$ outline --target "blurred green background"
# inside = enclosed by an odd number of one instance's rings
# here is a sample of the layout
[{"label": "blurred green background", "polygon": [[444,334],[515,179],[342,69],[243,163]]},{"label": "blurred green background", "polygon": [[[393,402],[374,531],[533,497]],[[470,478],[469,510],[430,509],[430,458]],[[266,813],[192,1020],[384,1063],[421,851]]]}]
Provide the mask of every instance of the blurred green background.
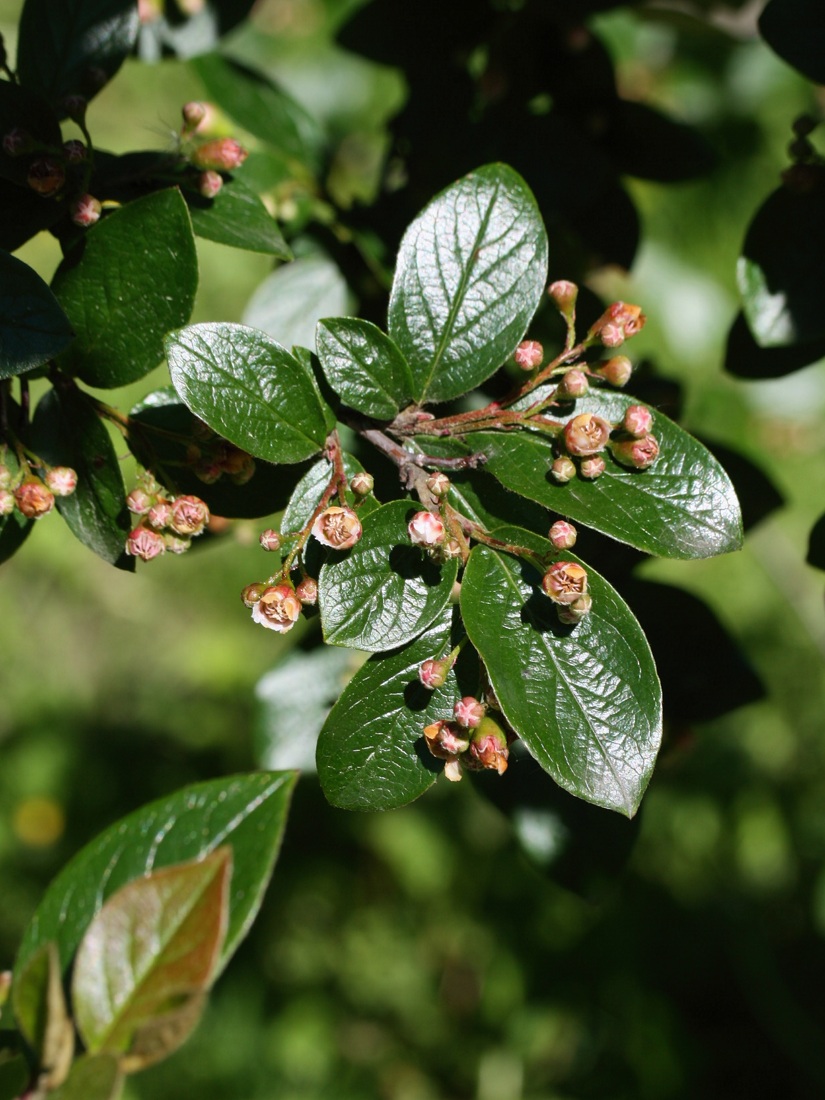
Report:
[{"label": "blurred green background", "polygon": [[[575,839],[556,834],[529,854],[510,821],[471,783],[437,787],[413,807],[382,815],[347,814],[327,808],[311,774],[301,780],[278,867],[260,919],[216,990],[203,1025],[178,1056],[130,1081],[127,1097],[247,1100],[519,1100],[818,1097],[825,1095],[825,626],[821,575],[804,563],[809,529],[825,507],[825,363],[770,382],[742,382],[722,372],[725,336],[737,309],[735,263],[748,221],[779,178],[794,116],[823,107],[822,94],[769,52],[740,9],[735,37],[700,39],[688,23],[653,21],[621,9],[593,21],[616,59],[623,94],[643,96],[706,131],[720,153],[720,167],[705,180],[672,186],[628,182],[643,219],[643,245],[632,272],[601,270],[592,289],[642,303],[651,321],[631,349],[684,387],[684,426],[755,461],[783,493],[786,505],[750,532],[743,552],[720,559],[688,563],[648,561],[640,576],[680,586],[706,600],[765,684],[765,698],[708,722],[673,727],[637,822],[603,821],[605,811],[582,810],[580,828],[594,843],[577,854]],[[56,515],[44,521],[0,575],[3,674],[0,700],[0,968],[5,968],[46,883],[76,850],[115,818],[187,782],[262,765],[254,686],[295,644],[254,628],[237,594],[262,572],[256,523],[240,522],[189,556],[155,561],[132,577],[107,567],[69,537]],[[358,120],[373,134],[403,100],[401,79],[332,45],[334,29],[353,5],[342,0],[264,0],[231,48],[260,62],[335,130]],[[101,146],[119,151],[171,143],[181,104],[203,93],[187,65],[129,63],[90,108],[89,127]],[[272,261],[198,240],[202,281],[193,320],[237,319]],[[19,253],[48,279],[59,259],[58,246],[43,236]],[[632,854],[615,874],[591,854],[603,836]],[[110,400],[122,408],[166,380],[161,370]],[[12,49],[19,3],[1,0],[0,29]],[[697,697],[712,684],[714,651],[707,649],[708,682],[696,681]]]}]

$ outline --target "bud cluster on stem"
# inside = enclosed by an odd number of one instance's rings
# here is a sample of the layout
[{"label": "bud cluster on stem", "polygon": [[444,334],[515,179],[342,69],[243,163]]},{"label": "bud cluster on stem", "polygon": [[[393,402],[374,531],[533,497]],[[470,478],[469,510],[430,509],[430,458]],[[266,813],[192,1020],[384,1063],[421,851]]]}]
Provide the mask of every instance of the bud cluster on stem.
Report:
[{"label": "bud cluster on stem", "polygon": [[[27,519],[35,520],[43,517],[53,510],[56,497],[66,497],[74,493],[77,485],[77,474],[72,468],[63,466],[49,467],[42,460],[33,457],[30,463],[20,454],[19,471],[15,474],[5,463],[0,463],[0,515],[8,515],[16,510]],[[39,477],[32,469],[32,464],[43,473]]]},{"label": "bud cluster on stem", "polygon": [[191,539],[203,533],[210,520],[210,513],[207,505],[198,497],[186,494],[174,496],[165,491],[147,471],[139,477],[138,485],[127,494],[127,506],[131,513],[139,517],[139,522],[131,531],[126,542],[126,554],[148,561],[168,551],[175,554],[184,553],[191,546]]}]

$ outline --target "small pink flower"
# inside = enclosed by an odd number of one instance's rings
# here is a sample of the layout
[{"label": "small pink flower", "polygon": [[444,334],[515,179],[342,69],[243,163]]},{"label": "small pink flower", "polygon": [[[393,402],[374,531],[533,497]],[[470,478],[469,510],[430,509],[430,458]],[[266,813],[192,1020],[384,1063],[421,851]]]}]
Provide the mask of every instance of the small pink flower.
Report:
[{"label": "small pink flower", "polygon": [[198,497],[191,495],[183,495],[173,501],[171,507],[170,525],[177,534],[185,536],[196,536],[202,533],[209,521],[210,517],[208,506]]},{"label": "small pink flower", "polygon": [[15,127],[3,136],[2,143],[3,150],[9,157],[16,157],[31,150],[33,143],[31,136],[26,131],[19,127]]},{"label": "small pink flower", "polygon": [[285,583],[267,588],[252,606],[252,617],[255,622],[269,629],[282,633],[291,630],[301,613],[302,605],[291,586]]},{"label": "small pink flower", "polygon": [[140,525],[131,532],[126,541],[126,554],[137,557],[142,560],[148,561],[164,553],[167,548],[163,537],[160,533],[142,525]]},{"label": "small pink flower", "polygon": [[280,536],[278,532],[270,528],[263,531],[259,537],[259,541],[261,548],[268,552],[276,551],[280,548],[281,542]]},{"label": "small pink flower", "polygon": [[222,176],[216,171],[210,169],[203,172],[198,179],[198,190],[201,196],[210,199],[214,199],[222,189],[224,182]]},{"label": "small pink flower", "polygon": [[241,594],[242,600],[247,607],[252,608],[260,599],[269,586],[263,582],[253,582],[244,588]]},{"label": "small pink flower", "polygon": [[19,511],[29,519],[38,519],[47,514],[54,508],[55,498],[52,492],[38,479],[31,479],[23,482],[14,492],[14,497]]},{"label": "small pink flower", "polygon": [[631,405],[626,410],[622,425],[623,429],[636,438],[642,438],[650,433],[653,422],[653,414],[647,407],[638,405]]},{"label": "small pink flower", "polygon": [[353,476],[350,482],[350,490],[357,496],[362,498],[367,496],[373,491],[374,485],[374,479],[372,475],[364,471],[361,471]]},{"label": "small pink flower", "polygon": [[549,533],[549,539],[555,549],[560,550],[571,549],[575,544],[577,540],[577,531],[574,525],[565,520],[559,520],[552,524]]},{"label": "small pink flower", "polygon": [[449,759],[466,751],[469,746],[469,739],[465,731],[461,729],[456,725],[443,720],[439,720],[425,727],[423,732],[429,751],[439,759]]},{"label": "small pink flower", "polygon": [[486,712],[486,707],[477,698],[470,696],[465,696],[455,704],[454,709],[455,719],[459,726],[470,729],[477,728]]},{"label": "small pink flower", "polygon": [[47,472],[44,478],[45,483],[48,488],[55,496],[64,497],[71,495],[75,491],[77,484],[77,474],[71,467],[54,467]]},{"label": "small pink flower", "polygon": [[142,515],[146,514],[152,507],[155,502],[155,498],[139,487],[132,490],[128,495],[126,499],[127,507],[132,514]]},{"label": "small pink flower", "polygon": [[429,511],[418,511],[408,525],[408,530],[411,540],[414,544],[428,547],[440,545],[445,539],[445,528],[443,522],[439,516]]},{"label": "small pink flower", "polygon": [[569,625],[573,625],[579,622],[590,613],[592,606],[592,597],[589,593],[585,593],[577,598],[572,604],[566,605],[560,605],[556,607],[557,614],[561,622]]},{"label": "small pink flower", "polygon": [[603,450],[608,441],[612,428],[610,424],[602,418],[591,413],[584,413],[572,418],[565,426],[564,431],[565,444],[569,453],[578,456],[594,455]]},{"label": "small pink flower", "polygon": [[428,477],[426,481],[426,485],[429,491],[436,500],[443,498],[447,495],[451,487],[451,483],[449,477],[441,471]]},{"label": "small pink flower", "polygon": [[515,363],[524,371],[531,371],[540,366],[543,360],[544,353],[542,344],[534,340],[526,340],[519,344],[515,351],[514,356]]},{"label": "small pink flower", "polygon": [[192,133],[203,123],[207,116],[207,108],[205,104],[197,101],[189,101],[182,108],[183,129],[185,133]]},{"label": "small pink flower", "polygon": [[424,661],[419,668],[418,674],[420,682],[429,690],[435,690],[443,685],[452,666],[452,662],[448,657],[440,660],[432,658]]},{"label": "small pink flower", "polygon": [[95,197],[89,194],[84,194],[70,205],[70,216],[72,221],[76,226],[84,228],[94,224],[101,218],[102,208],[100,201]]},{"label": "small pink flower", "polygon": [[572,562],[559,561],[549,567],[542,580],[542,587],[544,591],[555,603],[565,605],[571,604],[582,595],[587,592],[588,583],[586,570],[579,564]]},{"label": "small pink flower", "polygon": [[166,533],[163,537],[166,550],[174,554],[181,554],[186,552],[191,547],[191,540],[171,533]]},{"label": "small pink flower", "polygon": [[172,503],[164,499],[155,502],[150,508],[146,514],[148,522],[152,527],[159,530],[170,525],[172,513]]},{"label": "small pink flower", "polygon": [[640,331],[646,322],[646,316],[641,312],[641,307],[619,301],[612,304],[590,330],[590,334],[598,336],[604,346],[611,347],[617,347]]},{"label": "small pink flower", "polygon": [[220,138],[208,142],[198,148],[192,155],[192,162],[197,168],[223,171],[231,171],[241,166],[247,157],[248,153],[237,141],[229,138]]},{"label": "small pink flower", "polygon": [[509,755],[506,734],[498,724],[489,716],[485,716],[475,729],[469,747],[469,762],[477,768],[496,770],[501,776],[507,768]]},{"label": "small pink flower", "polygon": [[615,459],[620,463],[628,467],[639,469],[645,469],[651,466],[658,457],[660,448],[657,439],[652,435],[648,435],[643,438],[619,441],[612,444],[612,452]]},{"label": "small pink flower", "polygon": [[348,507],[330,506],[315,521],[312,527],[312,535],[323,545],[339,550],[349,549],[360,540],[362,533],[362,526],[354,510]]}]

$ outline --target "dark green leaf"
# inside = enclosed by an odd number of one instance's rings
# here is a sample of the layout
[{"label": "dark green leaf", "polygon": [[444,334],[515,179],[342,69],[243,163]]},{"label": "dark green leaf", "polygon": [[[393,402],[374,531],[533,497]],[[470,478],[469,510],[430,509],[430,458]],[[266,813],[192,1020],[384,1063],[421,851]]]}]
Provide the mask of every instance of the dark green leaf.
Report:
[{"label": "dark green leaf", "polygon": [[601,144],[611,157],[620,173],[654,181],[668,183],[691,179],[711,171],[715,162],[713,150],[694,128],[670,118],[646,104],[632,101],[619,100],[607,110],[608,119]]},{"label": "dark green leaf", "polygon": [[[519,560],[478,545],[473,550],[462,581],[461,612],[470,639],[485,663],[493,687],[506,718],[531,753],[560,786],[587,801],[632,816],[637,809],[654,765],[661,737],[661,692],[653,660],[641,629],[626,604],[601,576],[587,570],[594,609],[573,628],[560,624],[555,607],[539,587],[540,575]],[[502,528],[496,534],[514,541],[530,534]]]},{"label": "dark green leaf", "polygon": [[[56,113],[44,97],[37,92],[3,79],[0,83],[0,134],[4,135],[18,128],[44,147],[59,148],[62,142],[62,134]],[[52,210],[52,221],[63,215],[61,204],[41,197],[28,189],[27,180],[29,167],[35,154],[11,156],[0,146],[0,176],[19,185],[25,190],[15,192],[21,202],[27,196],[45,214],[47,210]]]},{"label": "dark green leaf", "polygon": [[142,61],[155,62],[165,55],[171,54],[181,58],[189,58],[213,50],[223,36],[245,18],[252,8],[255,0],[207,0],[194,11],[192,5],[187,5],[192,14],[183,15],[178,0],[164,0],[164,12],[142,24],[138,41],[138,52]]},{"label": "dark green leaf", "polygon": [[269,213],[260,198],[238,178],[225,181],[218,195],[213,200],[203,199],[189,191],[183,193],[188,203],[194,231],[197,236],[234,247],[251,251],[271,254],[282,260],[292,259],[292,254],[275,220]]},{"label": "dark green leaf", "polygon": [[[30,1069],[26,1060],[22,1054],[16,1054],[0,1059],[0,1100],[18,1100],[25,1092],[27,1083],[31,1075]],[[97,1100],[97,1097],[89,1097],[88,1100]]]},{"label": "dark green leaf", "polygon": [[57,1091],[49,1093],[49,1100],[117,1100],[122,1090],[123,1078],[119,1068],[118,1059],[109,1054],[83,1055],[75,1061],[67,1079]]},{"label": "dark green leaf", "polygon": [[192,785],[148,805],[109,827],[75,856],[46,891],[25,934],[16,961],[15,974],[19,973],[40,945],[55,939],[60,953],[61,967],[64,974],[89,924],[106,899],[126,883],[157,868],[203,857],[224,844],[232,845],[234,867],[229,900],[229,928],[221,958],[224,966],[249,928],[260,905],[279,847],[295,776],[294,772],[241,775]]},{"label": "dark green leaf", "polygon": [[809,545],[806,560],[810,565],[820,569],[825,569],[825,514],[816,521],[811,531],[809,539]]},{"label": "dark green leaf", "polygon": [[738,377],[756,379],[781,377],[825,358],[825,337],[810,343],[791,344],[777,347],[760,347],[753,338],[744,315],[741,311],[734,321],[728,336],[724,367]]},{"label": "dark green leaf", "polygon": [[197,259],[191,225],[185,203],[177,189],[168,189],[131,202],[113,213],[87,231],[82,258],[76,263],[64,261],[54,277],[53,288],[76,333],[76,339],[61,358],[61,365],[91,385],[106,388],[120,386],[143,377],[162,362],[164,334],[188,321],[197,285]]},{"label": "dark green leaf", "polygon": [[442,401],[461,395],[489,377],[516,348],[540,302],[547,274],[547,237],[534,197],[520,176],[506,165],[489,165],[475,171],[437,196],[407,229],[400,248],[389,307],[389,333],[412,367],[417,402]]},{"label": "dark green leaf", "polygon": [[286,347],[299,346],[314,348],[317,322],[323,317],[346,313],[350,307],[350,297],[346,282],[337,265],[325,255],[319,254],[302,257],[275,270],[259,284],[247,305],[243,318],[245,324],[261,329]]},{"label": "dark green leaf", "polygon": [[7,378],[43,364],[61,351],[71,339],[72,331],[69,321],[46,283],[26,264],[0,250],[0,378]]},{"label": "dark green leaf", "polygon": [[334,806],[355,810],[380,810],[401,806],[420,796],[431,786],[442,766],[429,752],[421,731],[436,719],[451,718],[453,706],[459,695],[453,675],[440,689],[430,693],[417,678],[420,665],[429,658],[446,656],[452,646],[451,627],[454,609],[445,607],[424,634],[405,647],[372,656],[354,676],[329,714],[319,736],[316,757],[319,777],[325,796]]},{"label": "dark green leaf", "polygon": [[760,347],[769,348],[808,343],[825,338],[825,173],[819,173],[823,179],[808,192],[782,187],[773,192],[757,212],[749,227],[737,266],[737,280],[745,315],[755,340]]},{"label": "dark green leaf", "polygon": [[191,326],[169,336],[166,346],[172,382],[184,403],[217,433],[252,455],[276,463],[293,463],[309,457],[321,450],[328,431],[325,408],[310,369],[260,331],[236,324],[216,323]]},{"label": "dark green leaf", "polygon": [[321,320],[315,333],[318,356],[329,384],[338,394],[346,406],[378,419],[392,419],[403,405],[410,400],[414,387],[409,365],[392,340],[371,322],[350,318],[338,317]]},{"label": "dark green leaf", "polygon": [[412,545],[407,529],[408,522],[418,509],[410,501],[398,500],[385,505],[363,519],[363,537],[354,547],[326,563],[319,576],[319,603],[325,640],[329,643],[376,651],[398,647],[412,640],[434,620],[447,604],[457,572],[457,561],[438,565],[419,547]]},{"label": "dark green leaf", "polygon": [[43,93],[59,108],[64,95],[80,94],[90,99],[118,69],[136,41],[139,25],[136,0],[26,0],[21,17],[18,51],[18,77],[23,85]]},{"label": "dark green leaf", "polygon": [[820,0],[770,0],[759,18],[759,30],[768,45],[783,59],[816,84],[825,84],[825,53],[822,48],[825,37],[825,10]]}]

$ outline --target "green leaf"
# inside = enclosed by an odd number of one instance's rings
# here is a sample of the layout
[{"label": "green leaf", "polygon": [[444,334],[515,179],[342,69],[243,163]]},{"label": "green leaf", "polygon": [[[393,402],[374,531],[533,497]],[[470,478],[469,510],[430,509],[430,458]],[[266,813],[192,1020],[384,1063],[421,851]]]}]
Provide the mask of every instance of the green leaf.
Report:
[{"label": "green leaf", "polygon": [[0,249],[0,378],[6,378],[23,373],[46,362],[65,348],[72,336],[72,329],[69,321],[47,284],[26,264]]},{"label": "green leaf", "polygon": [[321,320],[316,331],[317,353],[328,382],[347,406],[377,419],[392,419],[403,405],[409,401],[415,387],[408,363],[391,339],[376,326],[369,322],[352,318],[338,317]]},{"label": "green leaf", "polygon": [[408,522],[418,509],[411,501],[398,500],[385,505],[364,518],[362,539],[350,550],[323,565],[318,579],[320,608],[325,641],[375,652],[397,647],[412,640],[436,618],[447,604],[457,573],[457,561],[437,564],[419,547],[412,545],[407,529]]},{"label": "green leaf", "polygon": [[234,178],[225,181],[223,186],[215,198],[211,200],[202,198],[189,191],[183,192],[189,207],[194,232],[197,236],[244,250],[270,254],[282,260],[292,259],[292,252],[284,239],[276,221],[269,213],[260,198],[239,179]]},{"label": "green leaf", "polygon": [[400,248],[389,306],[389,333],[410,364],[415,386],[414,398],[420,403],[449,400],[474,388],[492,374],[515,350],[541,300],[547,272],[547,238],[535,199],[520,176],[506,165],[489,165],[473,172],[438,195],[407,229]]},{"label": "green leaf", "polygon": [[74,1030],[68,1011],[62,985],[57,948],[53,942],[43,945],[29,960],[14,983],[13,992],[14,1013],[21,1032],[35,1053],[40,1067],[46,1072],[51,1083],[57,1085],[65,1079],[73,1058],[75,1041]]},{"label": "green leaf", "polygon": [[77,539],[106,561],[124,570],[134,571],[135,559],[125,554],[125,542],[131,527],[120,464],[108,432],[87,395],[73,386],[49,390],[38,404],[32,428],[32,445],[39,455],[52,466],[64,465],[73,468],[78,476],[77,489],[69,497],[57,497],[58,510]]},{"label": "green leaf", "polygon": [[227,905],[232,866],[231,848],[222,846],[201,859],[158,870],[134,879],[111,896],[95,915],[79,947],[73,968],[72,997],[78,1029],[89,1052],[107,1052],[121,1056],[121,1069],[133,1072],[164,1058],[181,1045],[199,1019],[203,996],[216,974],[227,929]]},{"label": "green leaf", "polygon": [[737,267],[737,280],[745,315],[756,343],[764,349],[805,343],[825,338],[825,189],[821,184],[805,193],[782,186],[772,193],[756,213],[748,229]]},{"label": "green leaf", "polygon": [[186,8],[193,13],[183,17],[178,0],[165,0],[164,6],[169,15],[162,14],[141,24],[137,53],[143,62],[156,62],[169,53],[181,58],[189,58],[214,49],[221,37],[247,17],[254,4],[254,0],[204,0],[195,11],[192,4]]},{"label": "green leaf", "polygon": [[107,80],[112,77],[131,50],[137,38],[139,19],[135,0],[26,0],[20,20],[17,71],[21,84],[43,93],[59,108],[64,95],[80,93],[90,99],[103,84],[94,70],[101,71]]},{"label": "green leaf", "polygon": [[[18,1100],[25,1093],[27,1084],[31,1076],[29,1065],[22,1054],[10,1054],[6,1057],[0,1057],[0,1100]],[[89,1097],[88,1100],[97,1100],[97,1097]]]},{"label": "green leaf", "polygon": [[432,785],[443,765],[429,753],[421,731],[431,722],[452,717],[454,702],[460,697],[452,674],[442,688],[430,693],[417,678],[420,665],[429,658],[445,656],[450,651],[453,608],[445,607],[426,631],[408,646],[372,656],[352,678],[327,718],[319,736],[316,757],[319,779],[326,798],[335,806],[345,809],[369,811],[396,808],[420,796]]},{"label": "green leaf", "polygon": [[328,432],[324,405],[310,369],[262,332],[238,324],[216,323],[190,326],[168,336],[166,347],[172,382],[184,403],[217,433],[252,455],[276,463],[296,463],[316,453],[322,448]]},{"label": "green leaf", "polygon": [[769,46],[783,59],[816,84],[825,84],[825,58],[822,46],[825,33],[825,12],[820,0],[770,0],[759,18],[759,31]]},{"label": "green leaf", "polygon": [[[638,807],[653,768],[661,737],[661,690],[647,641],[628,607],[604,579],[588,569],[589,589],[593,598],[592,612],[574,628],[561,624],[554,606],[541,589],[539,573],[517,559],[477,545],[472,552],[462,581],[461,610],[467,633],[484,661],[504,715],[535,758],[562,788],[589,802],[632,816]],[[504,527],[495,536],[526,543],[530,533]]]},{"label": "green leaf", "polygon": [[259,284],[249,301],[243,316],[243,323],[262,330],[287,347],[302,346],[312,349],[315,345],[317,322],[323,317],[346,313],[350,307],[350,297],[346,282],[337,265],[325,255],[317,254],[303,257],[275,270]]},{"label": "green leaf", "polygon": [[15,975],[19,974],[37,948],[52,939],[57,943],[64,974],[90,922],[108,897],[131,880],[152,870],[204,857],[225,843],[232,846],[234,867],[229,900],[229,928],[221,957],[222,969],[248,930],[258,910],[278,851],[295,776],[292,772],[242,775],[191,785],[140,809],[105,830],[69,863],[46,891],[25,933],[16,961]]},{"label": "green leaf", "polygon": [[109,215],[87,231],[82,257],[77,263],[64,261],[54,277],[53,288],[76,333],[76,339],[61,358],[61,366],[95,387],[111,388],[137,380],[158,366],[163,357],[163,336],[187,322],[192,309],[197,283],[197,260],[190,220],[185,203],[177,189],[167,189],[131,202]]},{"label": "green leaf", "polygon": [[65,1082],[57,1091],[49,1093],[49,1100],[117,1100],[122,1090],[123,1080],[117,1058],[109,1054],[86,1055],[76,1060]]}]

